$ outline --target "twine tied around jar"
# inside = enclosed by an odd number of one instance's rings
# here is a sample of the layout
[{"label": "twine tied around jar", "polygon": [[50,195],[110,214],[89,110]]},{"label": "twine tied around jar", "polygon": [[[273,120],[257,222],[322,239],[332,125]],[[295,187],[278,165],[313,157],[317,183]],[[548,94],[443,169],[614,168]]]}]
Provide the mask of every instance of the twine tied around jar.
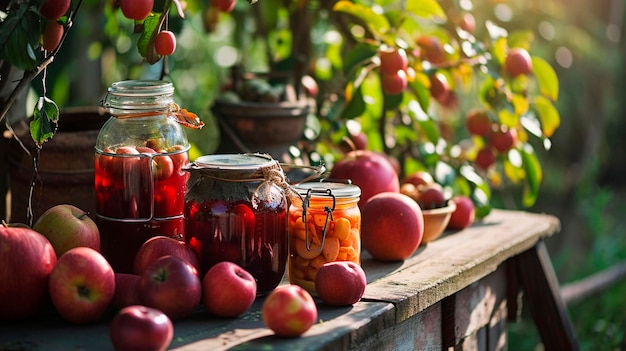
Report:
[{"label": "twine tied around jar", "polygon": [[[204,127],[204,124],[196,114],[180,107],[177,103],[173,102],[168,104],[165,113],[167,117],[186,127],[198,130]],[[113,116],[119,119],[123,119],[155,116],[162,115],[164,111],[149,111],[145,112],[119,113],[113,114]],[[105,104],[106,99],[102,99],[100,102],[100,106],[105,108],[109,107]]]}]

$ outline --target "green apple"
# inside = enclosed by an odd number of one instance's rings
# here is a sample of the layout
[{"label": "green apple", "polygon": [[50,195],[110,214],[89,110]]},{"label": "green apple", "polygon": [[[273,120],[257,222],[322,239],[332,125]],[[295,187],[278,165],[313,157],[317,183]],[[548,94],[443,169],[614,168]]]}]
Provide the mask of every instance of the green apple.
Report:
[{"label": "green apple", "polygon": [[100,252],[100,236],[98,228],[96,224],[88,215],[88,213],[70,204],[61,204],[52,207],[45,211],[37,220],[33,226],[33,230],[45,236],[50,242],[55,250],[57,257],[69,250],[76,247],[88,247]]}]

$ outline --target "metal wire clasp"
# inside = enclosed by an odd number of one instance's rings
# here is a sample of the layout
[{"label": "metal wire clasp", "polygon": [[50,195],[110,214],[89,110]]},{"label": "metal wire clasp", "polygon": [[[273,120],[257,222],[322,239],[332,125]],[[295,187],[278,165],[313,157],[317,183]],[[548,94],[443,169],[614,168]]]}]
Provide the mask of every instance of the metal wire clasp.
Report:
[{"label": "metal wire clasp", "polygon": [[307,208],[310,207],[310,199],[313,194],[319,194],[324,196],[328,196],[332,198],[332,207],[324,206],[324,211],[326,215],[322,235],[321,243],[318,250],[320,251],[323,249],[329,223],[329,218],[332,222],[333,218],[333,212],[336,206],[336,198],[331,189],[308,189],[302,205],[303,211],[303,220],[305,228],[305,246],[307,251],[311,251],[311,244],[309,240],[309,228],[308,223]]}]

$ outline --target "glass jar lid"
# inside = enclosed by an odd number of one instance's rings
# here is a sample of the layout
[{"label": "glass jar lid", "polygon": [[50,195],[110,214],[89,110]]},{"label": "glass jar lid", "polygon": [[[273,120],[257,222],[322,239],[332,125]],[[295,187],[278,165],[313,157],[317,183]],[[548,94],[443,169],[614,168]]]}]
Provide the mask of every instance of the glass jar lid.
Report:
[{"label": "glass jar lid", "polygon": [[215,154],[213,155],[206,155],[198,157],[194,162],[196,169],[202,168],[206,169],[225,170],[254,170],[270,166],[276,162],[271,156],[262,154]]},{"label": "glass jar lid", "polygon": [[101,106],[108,109],[127,110],[157,110],[167,108],[174,102],[174,88],[171,82],[156,80],[128,80],[124,81],[115,82],[108,88],[107,93],[100,102]]},{"label": "glass jar lid", "polygon": [[[313,197],[318,196],[314,194],[321,194],[327,192],[329,189],[333,195],[338,198],[353,198],[361,196],[361,189],[356,185],[350,183],[332,182],[328,182],[322,181],[320,182],[308,182],[295,185],[294,188],[300,195],[306,196],[310,189],[314,192]],[[318,195],[321,196],[326,196],[324,195]]]}]

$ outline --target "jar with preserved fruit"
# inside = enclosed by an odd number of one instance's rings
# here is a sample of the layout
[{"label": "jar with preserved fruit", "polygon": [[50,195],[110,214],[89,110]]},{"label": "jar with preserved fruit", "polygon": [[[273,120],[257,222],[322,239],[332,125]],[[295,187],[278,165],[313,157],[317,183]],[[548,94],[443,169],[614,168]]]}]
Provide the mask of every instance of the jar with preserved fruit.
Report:
[{"label": "jar with preserved fruit", "polygon": [[189,174],[182,169],[188,162],[188,151],[190,147],[185,133],[179,120],[181,113],[186,114],[174,102],[174,89],[171,83],[163,81],[130,81],[114,82],[101,102],[101,106],[112,116],[103,126],[97,138],[95,148],[95,202],[96,218],[101,237],[101,250],[116,272],[132,273],[135,255],[143,243],[151,237],[159,235],[177,237],[183,241],[184,229],[184,195]]},{"label": "jar with preserved fruit", "polygon": [[301,204],[295,203],[290,206],[288,221],[289,225],[289,245],[288,274],[289,282],[300,286],[315,295],[315,279],[318,269],[327,262],[340,261],[350,261],[360,264],[361,242],[360,232],[361,224],[361,214],[358,206],[361,190],[357,185],[333,182],[307,182],[293,187],[300,194],[303,200]]},{"label": "jar with preserved fruit", "polygon": [[187,192],[185,196],[185,215],[186,239],[189,245],[199,254],[201,275],[218,262],[229,261],[236,263],[249,272],[257,280],[257,294],[264,295],[274,289],[280,282],[286,269],[287,253],[287,222],[288,204],[286,188],[288,188],[281,165],[269,155],[261,154],[218,154],[199,157],[185,169],[190,173]]}]

